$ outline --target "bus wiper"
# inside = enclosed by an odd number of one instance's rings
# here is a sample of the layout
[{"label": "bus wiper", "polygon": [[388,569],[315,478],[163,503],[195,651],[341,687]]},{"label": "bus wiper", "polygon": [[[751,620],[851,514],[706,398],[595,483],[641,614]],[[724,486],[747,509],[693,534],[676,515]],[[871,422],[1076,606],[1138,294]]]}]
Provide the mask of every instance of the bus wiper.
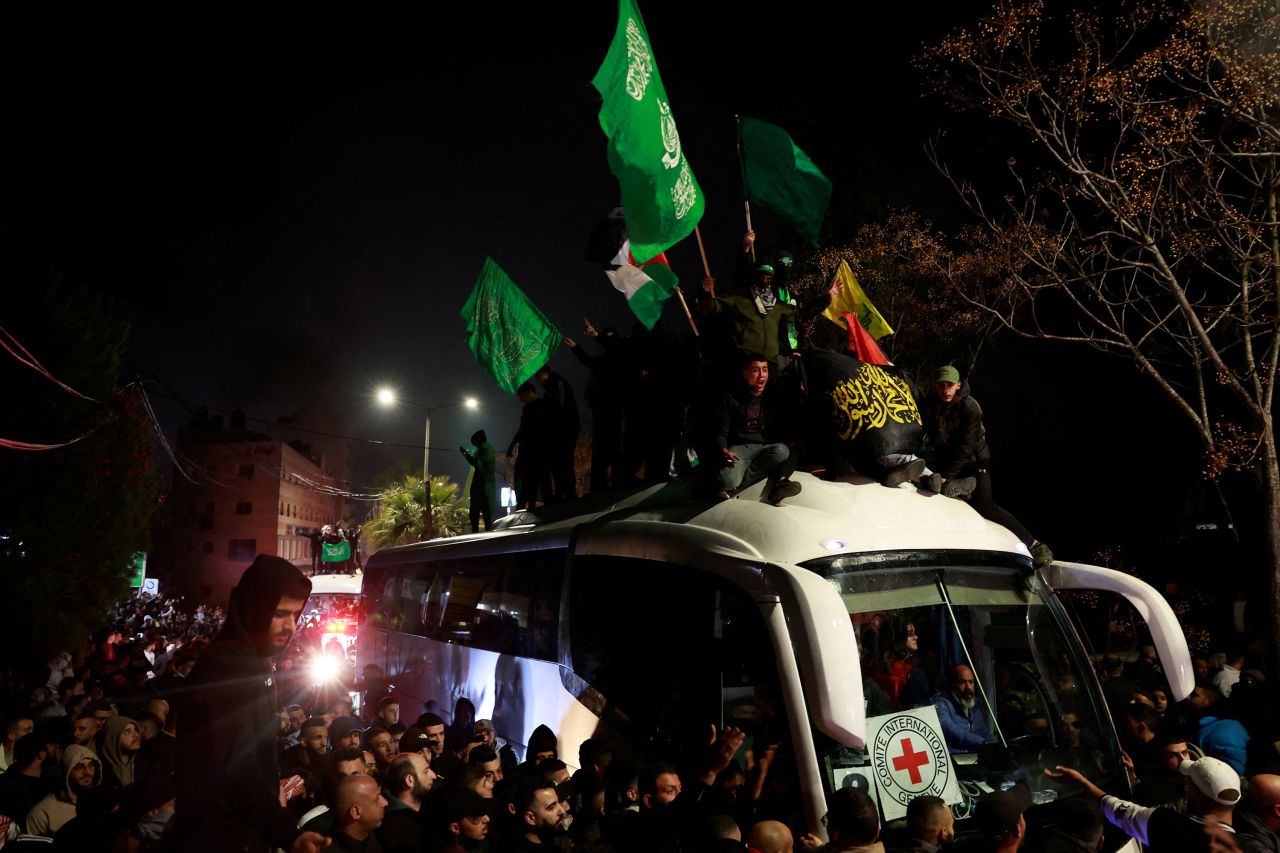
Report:
[{"label": "bus wiper", "polygon": [[1001,745],[1007,748],[1008,745],[985,691],[982,678],[977,677],[978,670],[968,649],[956,617],[945,585],[940,572],[935,575],[935,582],[942,598],[947,612],[951,619],[957,640],[960,644],[967,664],[975,674],[974,680],[986,711],[988,720],[993,728]]}]

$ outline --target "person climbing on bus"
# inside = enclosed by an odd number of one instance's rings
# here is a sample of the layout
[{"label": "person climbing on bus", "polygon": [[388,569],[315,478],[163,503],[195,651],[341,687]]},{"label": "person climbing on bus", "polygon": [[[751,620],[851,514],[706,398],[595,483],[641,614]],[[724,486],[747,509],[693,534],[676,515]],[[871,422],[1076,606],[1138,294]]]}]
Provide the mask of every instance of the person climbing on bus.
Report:
[{"label": "person climbing on bus", "polygon": [[927,444],[931,446],[933,457],[931,467],[943,476],[943,494],[947,494],[947,483],[963,477],[976,477],[976,485],[969,500],[981,516],[1007,528],[1027,546],[1035,565],[1042,566],[1052,562],[1053,556],[1048,546],[1038,540],[1012,515],[994,502],[990,475],[991,455],[987,442],[981,406],[971,395],[969,385],[962,380],[956,367],[948,365],[939,368],[931,392],[922,406]]},{"label": "person climbing on bus", "polygon": [[748,353],[740,358],[740,378],[719,399],[711,462],[707,469],[711,480],[709,489],[718,500],[727,500],[743,489],[764,478],[768,480],[764,493],[769,503],[776,504],[801,492],[800,484],[788,479],[795,467],[787,444],[766,441],[766,437],[774,411],[773,402],[766,393],[770,373],[769,360],[760,353]]}]

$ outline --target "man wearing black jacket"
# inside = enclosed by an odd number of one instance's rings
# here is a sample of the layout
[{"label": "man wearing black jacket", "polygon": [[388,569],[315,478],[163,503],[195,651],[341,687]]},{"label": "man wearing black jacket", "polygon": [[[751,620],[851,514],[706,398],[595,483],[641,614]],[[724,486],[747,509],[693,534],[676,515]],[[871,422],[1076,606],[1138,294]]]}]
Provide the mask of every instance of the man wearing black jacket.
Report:
[{"label": "man wearing black jacket", "polygon": [[787,444],[766,442],[765,434],[767,422],[772,414],[765,391],[769,378],[769,360],[761,354],[750,354],[742,356],[740,379],[721,397],[717,410],[717,422],[709,468],[712,475],[712,489],[719,500],[729,499],[738,491],[768,476],[765,494],[769,502],[776,505],[782,500],[800,493],[800,485],[788,479],[794,467]]},{"label": "man wearing black jacket", "polygon": [[272,660],[288,647],[312,586],[309,580],[286,559],[260,554],[233,589],[224,627],[198,661],[178,702],[179,735],[178,798],[174,829],[183,851],[266,851],[279,848],[296,853],[312,853],[328,846],[328,840],[316,833],[298,831],[293,814],[280,805],[280,778],[276,744],[278,724],[276,691]]},{"label": "man wearing black jacket", "polygon": [[923,416],[927,441],[933,448],[931,467],[947,481],[972,475],[977,481],[970,502],[980,515],[1007,528],[1027,546],[1036,565],[1046,565],[1054,559],[1048,546],[1037,540],[1013,515],[994,503],[990,474],[991,456],[987,443],[981,406],[970,394],[969,385],[961,380],[958,370],[951,364],[939,369],[932,391],[923,404]]}]

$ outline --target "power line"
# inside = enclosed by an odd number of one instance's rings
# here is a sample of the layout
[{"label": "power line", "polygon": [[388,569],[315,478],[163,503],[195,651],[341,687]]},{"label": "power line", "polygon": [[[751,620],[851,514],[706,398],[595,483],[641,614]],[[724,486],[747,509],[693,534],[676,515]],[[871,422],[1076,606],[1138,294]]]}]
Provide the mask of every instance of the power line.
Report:
[{"label": "power line", "polygon": [[[160,426],[145,390],[140,389],[151,426],[156,432],[164,450],[178,472],[192,484],[206,483],[230,490],[239,490],[239,484],[225,482],[195,461],[172,447]],[[359,493],[342,489],[312,480],[300,474],[287,474],[281,469],[255,462],[255,468],[261,470],[268,476],[281,482],[290,482],[307,491],[328,496],[368,502],[379,500],[381,495],[370,492]],[[334,477],[329,477],[336,482],[350,482]],[[189,403],[174,396],[180,402]]]},{"label": "power line", "polygon": [[[90,402],[98,403],[101,402],[76,390],[59,380],[28,350],[9,332],[0,325],[0,346],[18,361],[39,373],[64,390],[73,395]],[[28,444],[24,449],[43,450],[66,446],[81,439],[76,439],[71,442],[52,445],[37,445],[20,442],[15,444]],[[9,344],[21,351],[20,356]],[[7,343],[3,338],[9,338]]]}]

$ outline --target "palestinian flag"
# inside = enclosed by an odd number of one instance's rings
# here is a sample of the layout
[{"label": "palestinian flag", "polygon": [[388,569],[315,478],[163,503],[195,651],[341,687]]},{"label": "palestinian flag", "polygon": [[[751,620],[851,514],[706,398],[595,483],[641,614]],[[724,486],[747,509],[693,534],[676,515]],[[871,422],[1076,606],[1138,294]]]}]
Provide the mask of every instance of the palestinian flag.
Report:
[{"label": "palestinian flag", "polygon": [[652,329],[661,315],[663,304],[673,294],[679,280],[671,269],[664,253],[660,253],[648,261],[640,264],[631,253],[631,245],[626,232],[621,208],[617,208],[594,232],[588,246],[586,259],[604,264],[607,275],[615,288],[626,296],[628,305],[639,321],[648,329]]}]

